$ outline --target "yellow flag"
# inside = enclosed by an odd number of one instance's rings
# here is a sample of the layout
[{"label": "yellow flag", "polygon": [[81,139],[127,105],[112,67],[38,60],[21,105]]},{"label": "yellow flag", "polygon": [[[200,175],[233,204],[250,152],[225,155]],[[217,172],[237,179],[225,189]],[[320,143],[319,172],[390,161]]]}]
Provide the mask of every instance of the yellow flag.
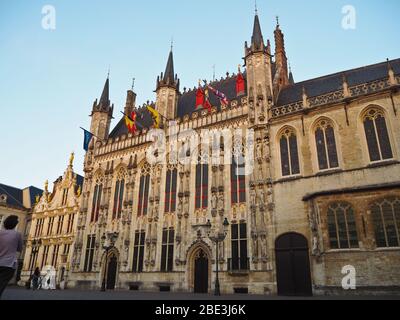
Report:
[{"label": "yellow flag", "polygon": [[152,117],[154,121],[154,126],[155,128],[159,128],[160,122],[160,116],[159,112],[150,106],[147,106],[148,111],[150,112]]}]

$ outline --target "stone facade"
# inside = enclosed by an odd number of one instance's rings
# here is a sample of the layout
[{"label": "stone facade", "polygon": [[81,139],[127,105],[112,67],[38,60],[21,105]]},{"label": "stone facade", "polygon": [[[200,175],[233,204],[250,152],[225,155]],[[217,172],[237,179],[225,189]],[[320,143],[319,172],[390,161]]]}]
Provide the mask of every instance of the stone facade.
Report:
[{"label": "stone facade", "polygon": [[73,172],[73,163],[74,155],[71,154],[69,164],[63,176],[60,176],[54,183],[53,191],[50,193],[48,189],[48,183],[46,180],[44,192],[42,196],[37,198],[32,214],[32,219],[27,242],[27,248],[25,254],[23,269],[21,275],[22,282],[27,282],[37,266],[42,271],[46,267],[50,266],[54,268],[56,273],[56,285],[64,288],[69,276],[72,253],[72,246],[75,236],[77,220],[77,215],[80,201],[82,184],[83,178]]},{"label": "stone facade", "polygon": [[[245,45],[246,89],[244,95],[228,93],[229,105],[213,104],[211,111],[199,108],[195,110],[194,99],[190,103],[191,112],[184,112],[184,102],[195,96],[193,90],[179,92],[179,81],[173,71],[172,51],[169,57],[166,70],[157,80],[156,105],[162,116],[175,121],[175,126],[165,120],[162,130],[166,137],[166,143],[157,147],[148,139],[149,126],[144,125],[134,134],[124,131],[123,118],[110,134],[109,129],[113,109],[108,98],[108,78],[99,103],[95,102],[93,107],[91,131],[97,135],[91,142],[84,161],[85,181],[83,186],[71,267],[70,286],[98,288],[106,281],[111,288],[150,290],[197,291],[198,281],[205,281],[208,293],[214,288],[217,264],[222,293],[247,292],[261,294],[284,293],[283,285],[279,283],[278,241],[286,235],[300,235],[308,244],[301,254],[306,254],[305,271],[308,263],[313,293],[342,292],[342,268],[347,265],[355,266],[359,288],[371,291],[397,291],[400,285],[400,275],[396,268],[400,257],[399,243],[393,247],[395,233],[398,242],[400,227],[400,175],[399,154],[400,150],[399,95],[400,73],[399,60],[350,71],[346,74],[333,75],[296,84],[288,71],[283,35],[278,24],[275,32],[276,58],[273,62],[270,43],[264,43],[257,14],[251,44]],[[189,157],[203,160],[212,147],[197,147],[184,151],[192,136],[190,132],[175,140],[174,131],[183,132],[189,129],[199,134],[202,129],[213,130],[213,134],[251,130],[255,133],[239,141],[241,151],[250,161],[252,169],[234,188],[231,167],[223,162],[206,166],[207,180],[200,189],[196,188],[198,166],[194,163],[149,163],[149,154],[156,155],[163,149],[170,156],[176,150],[183,150]],[[379,220],[371,215],[371,205],[390,199],[394,224],[387,221],[384,233],[388,246],[376,245]],[[233,145],[225,141],[212,155],[220,159],[231,158],[237,147],[237,139],[233,137]],[[216,245],[208,235],[210,229],[221,234],[225,218],[230,223],[224,240],[218,243],[219,255],[216,259]],[[335,203],[346,203],[344,226],[342,220],[343,214],[338,211],[334,221],[328,219],[328,212]],[[366,125],[376,125],[375,137],[379,137],[378,150],[367,140]],[[129,90],[125,111],[144,112],[135,108],[136,95]],[[211,84],[224,88],[236,75]],[[198,280],[199,260],[205,261],[202,279]],[[204,188],[207,194],[206,203],[198,207],[197,196],[204,200]],[[174,193],[168,191],[175,172]],[[372,160],[371,152],[378,152],[380,158]],[[323,138],[315,139],[320,132],[325,132]],[[340,243],[340,248],[331,248],[336,242]],[[288,252],[295,252],[298,248],[292,247]],[[388,133],[384,133],[382,118]],[[245,190],[244,197],[239,189]]]}]

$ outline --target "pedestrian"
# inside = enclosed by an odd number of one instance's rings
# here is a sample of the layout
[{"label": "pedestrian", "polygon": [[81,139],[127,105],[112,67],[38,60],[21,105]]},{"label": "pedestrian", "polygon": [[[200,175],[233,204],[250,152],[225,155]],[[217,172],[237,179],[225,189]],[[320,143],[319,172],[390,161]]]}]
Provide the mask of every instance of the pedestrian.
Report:
[{"label": "pedestrian", "polygon": [[37,266],[32,276],[32,288],[33,290],[37,290],[39,288],[39,284],[41,273],[40,275],[40,270]]},{"label": "pedestrian", "polygon": [[3,225],[4,229],[0,230],[0,298],[7,285],[14,275],[17,268],[17,252],[22,252],[22,238],[20,233],[14,230],[19,222],[18,217],[14,215],[9,215],[4,221]]}]

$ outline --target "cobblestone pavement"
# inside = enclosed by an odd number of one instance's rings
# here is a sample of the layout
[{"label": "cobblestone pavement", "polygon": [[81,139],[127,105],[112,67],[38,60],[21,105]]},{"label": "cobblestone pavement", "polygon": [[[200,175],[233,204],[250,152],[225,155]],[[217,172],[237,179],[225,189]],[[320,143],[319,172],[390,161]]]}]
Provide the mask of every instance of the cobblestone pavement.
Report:
[{"label": "cobblestone pavement", "polygon": [[400,300],[400,296],[333,296],[329,297],[325,296],[310,297],[304,298],[293,298],[262,295],[245,295],[247,294],[224,295],[220,297],[215,297],[214,295],[206,294],[177,293],[167,292],[148,292],[120,290],[102,292],[93,290],[92,291],[84,290],[40,290],[38,291],[28,290],[22,287],[9,287],[3,292],[2,300],[219,300],[221,301],[228,300],[297,300],[301,299],[314,300],[338,300],[342,299],[351,300],[384,300],[388,299],[393,300]]}]

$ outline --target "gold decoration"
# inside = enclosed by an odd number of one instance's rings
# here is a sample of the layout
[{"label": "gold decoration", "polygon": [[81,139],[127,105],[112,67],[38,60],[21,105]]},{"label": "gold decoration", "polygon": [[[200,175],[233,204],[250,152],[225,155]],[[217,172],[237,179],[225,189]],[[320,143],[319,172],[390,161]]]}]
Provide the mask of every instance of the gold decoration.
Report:
[{"label": "gold decoration", "polygon": [[81,190],[82,192],[81,187],[82,186],[79,186],[77,192],[77,193],[78,198],[81,194]]},{"label": "gold decoration", "polygon": [[74,152],[72,152],[70,156],[69,163],[70,166],[72,167],[74,159]]}]

